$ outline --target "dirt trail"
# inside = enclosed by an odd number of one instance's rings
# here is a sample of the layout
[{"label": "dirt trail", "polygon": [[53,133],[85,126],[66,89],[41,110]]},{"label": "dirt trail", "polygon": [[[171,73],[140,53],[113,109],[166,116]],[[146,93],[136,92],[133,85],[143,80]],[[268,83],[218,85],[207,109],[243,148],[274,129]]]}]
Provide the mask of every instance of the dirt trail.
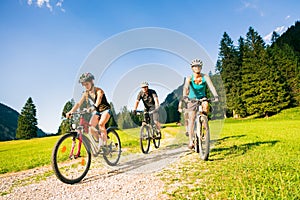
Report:
[{"label": "dirt trail", "polygon": [[166,139],[162,141],[161,148],[155,150],[152,143],[150,153],[145,155],[141,153],[122,156],[118,165],[114,167],[110,167],[105,164],[103,159],[99,158],[93,158],[91,168],[85,178],[80,183],[72,185],[65,184],[59,181],[54,174],[47,176],[53,170],[48,166],[15,173],[6,174],[0,176],[0,199],[69,199],[73,198],[80,199],[164,199],[168,198],[162,194],[164,187],[164,183],[155,175],[171,163],[175,162],[181,157],[189,153],[185,144],[175,145],[170,144],[170,140]]}]

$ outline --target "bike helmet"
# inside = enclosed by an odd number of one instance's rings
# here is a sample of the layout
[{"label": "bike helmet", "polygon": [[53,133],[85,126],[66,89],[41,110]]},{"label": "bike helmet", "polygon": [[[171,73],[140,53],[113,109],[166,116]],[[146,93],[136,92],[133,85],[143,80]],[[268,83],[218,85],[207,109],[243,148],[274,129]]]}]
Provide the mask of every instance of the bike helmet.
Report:
[{"label": "bike helmet", "polygon": [[79,84],[80,83],[88,82],[94,80],[94,76],[90,73],[84,73],[80,76],[79,80]]},{"label": "bike helmet", "polygon": [[190,63],[191,67],[195,66],[199,66],[202,67],[203,66],[203,62],[199,59],[194,59],[193,61],[192,59],[191,65]]},{"label": "bike helmet", "polygon": [[141,87],[148,87],[149,86],[148,82],[144,81],[146,82],[142,82],[141,85]]}]

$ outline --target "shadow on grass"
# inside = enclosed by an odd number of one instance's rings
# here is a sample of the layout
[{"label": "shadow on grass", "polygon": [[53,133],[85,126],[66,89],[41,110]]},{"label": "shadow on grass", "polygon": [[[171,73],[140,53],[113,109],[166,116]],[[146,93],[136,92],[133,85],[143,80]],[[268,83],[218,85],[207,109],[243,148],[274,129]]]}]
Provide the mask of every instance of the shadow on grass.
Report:
[{"label": "shadow on grass", "polygon": [[256,148],[263,145],[273,146],[280,141],[276,140],[272,140],[274,141],[266,141],[249,143],[238,145],[234,145],[230,147],[219,147],[213,148],[210,152],[210,161],[218,160],[222,160],[229,157],[232,157],[244,155],[246,153],[250,150],[254,148]]},{"label": "shadow on grass", "polygon": [[225,141],[229,139],[236,139],[246,136],[245,134],[241,135],[227,136],[219,139],[213,140],[211,140],[211,143],[216,144],[220,144],[220,143]]}]

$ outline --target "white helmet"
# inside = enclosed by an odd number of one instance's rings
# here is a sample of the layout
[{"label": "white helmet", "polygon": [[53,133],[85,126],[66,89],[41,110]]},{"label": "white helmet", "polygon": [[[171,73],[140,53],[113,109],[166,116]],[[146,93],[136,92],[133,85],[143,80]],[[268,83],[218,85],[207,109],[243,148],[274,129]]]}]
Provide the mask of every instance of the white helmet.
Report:
[{"label": "white helmet", "polygon": [[144,81],[146,82],[142,82],[141,85],[141,87],[148,87],[149,86],[148,82]]},{"label": "white helmet", "polygon": [[199,59],[194,59],[193,61],[192,59],[191,65],[190,63],[191,67],[195,66],[199,66],[202,67],[203,66],[203,62]]}]

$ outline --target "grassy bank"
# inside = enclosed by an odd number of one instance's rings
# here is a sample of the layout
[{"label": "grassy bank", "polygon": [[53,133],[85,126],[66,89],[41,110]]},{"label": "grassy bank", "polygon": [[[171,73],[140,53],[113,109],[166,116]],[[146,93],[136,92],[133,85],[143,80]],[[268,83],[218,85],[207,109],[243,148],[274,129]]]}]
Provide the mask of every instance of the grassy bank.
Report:
[{"label": "grassy bank", "polygon": [[[20,171],[51,164],[51,156],[52,150],[54,146],[57,141],[61,136],[51,136],[53,137],[39,138],[27,140],[18,140],[14,141],[0,142],[0,174],[11,172],[15,172]],[[120,137],[123,151],[123,155],[140,151],[139,146],[138,134],[139,128],[124,131],[120,130],[117,131]]]},{"label": "grassy bank", "polygon": [[214,141],[215,148],[211,152],[209,161],[205,162],[200,160],[196,153],[192,153],[184,157],[180,162],[175,164],[160,174],[161,177],[166,183],[165,193],[172,199],[300,199],[300,194],[299,190],[300,180],[300,108],[295,108],[283,112],[273,117],[266,119],[236,120],[226,120],[220,138]]}]

